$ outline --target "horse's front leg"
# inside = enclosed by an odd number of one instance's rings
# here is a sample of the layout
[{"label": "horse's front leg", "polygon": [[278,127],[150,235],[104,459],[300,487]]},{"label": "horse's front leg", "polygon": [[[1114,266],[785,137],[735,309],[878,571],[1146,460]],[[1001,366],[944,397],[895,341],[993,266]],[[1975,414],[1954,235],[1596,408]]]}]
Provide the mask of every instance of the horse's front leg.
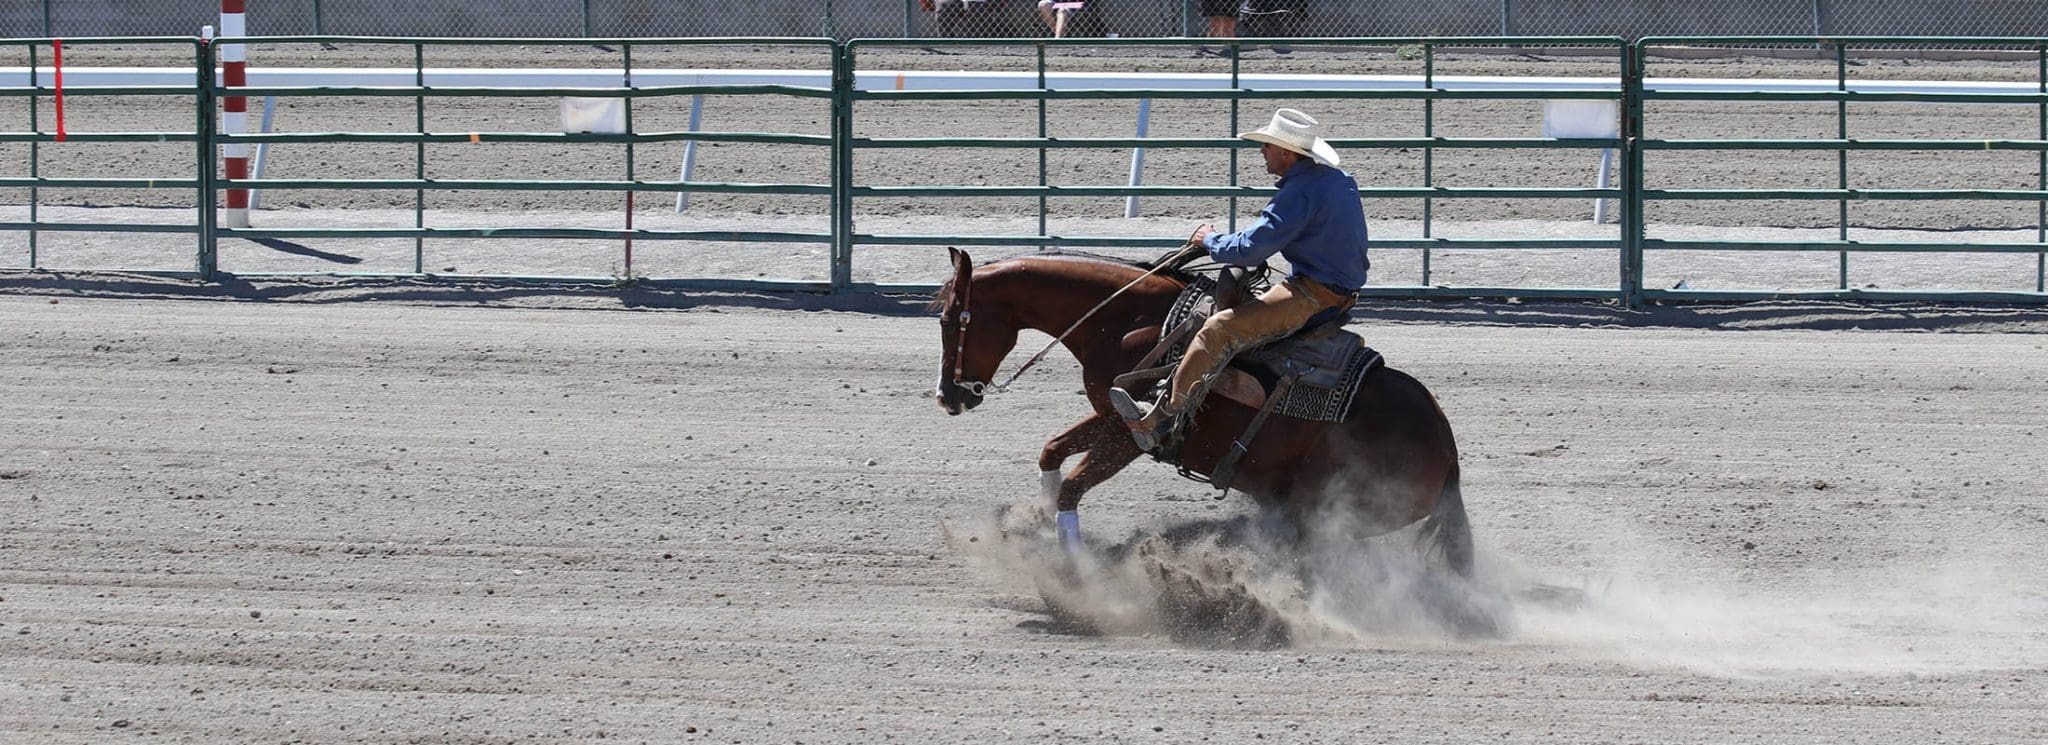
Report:
[{"label": "horse's front leg", "polygon": [[[1128,429],[1121,420],[1097,413],[1083,420],[1047,443],[1040,457],[1042,495],[1054,511],[1056,530],[1064,547],[1077,552],[1082,546],[1079,529],[1077,507],[1083,495],[1090,489],[1115,475],[1143,454],[1128,435]],[[1085,455],[1072,472],[1063,478],[1060,469],[1066,458],[1077,453]]]}]

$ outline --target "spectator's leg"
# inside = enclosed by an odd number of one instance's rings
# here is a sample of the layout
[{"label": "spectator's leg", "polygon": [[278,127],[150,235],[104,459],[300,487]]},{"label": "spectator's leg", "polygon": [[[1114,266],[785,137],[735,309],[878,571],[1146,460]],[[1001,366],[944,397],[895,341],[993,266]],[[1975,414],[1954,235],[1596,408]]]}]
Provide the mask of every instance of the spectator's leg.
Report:
[{"label": "spectator's leg", "polygon": [[1058,25],[1053,6],[1054,0],[1038,0],[1037,5],[1039,16],[1048,33],[1058,36]]}]

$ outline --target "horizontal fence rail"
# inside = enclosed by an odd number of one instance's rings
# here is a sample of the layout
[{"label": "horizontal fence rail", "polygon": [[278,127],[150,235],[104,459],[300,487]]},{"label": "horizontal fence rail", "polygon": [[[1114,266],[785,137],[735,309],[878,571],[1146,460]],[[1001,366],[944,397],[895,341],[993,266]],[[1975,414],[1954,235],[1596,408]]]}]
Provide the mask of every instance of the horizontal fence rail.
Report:
[{"label": "horizontal fence rail", "polygon": [[[0,174],[0,187],[27,195],[15,217],[0,219],[0,231],[25,234],[27,268],[45,268],[40,237],[55,233],[185,234],[196,243],[188,275],[254,275],[220,258],[221,241],[411,240],[410,270],[382,274],[430,274],[429,241],[615,241],[621,244],[611,276],[493,273],[484,276],[602,281],[653,280],[686,287],[878,292],[930,290],[936,283],[862,279],[856,258],[876,249],[944,246],[1161,250],[1181,244],[1179,235],[1052,231],[1052,200],[1123,200],[1128,218],[1143,199],[1208,200],[1217,210],[1185,217],[1235,230],[1241,211],[1276,192],[1264,178],[1240,184],[1240,167],[1257,165],[1256,145],[1231,135],[1263,124],[1272,107],[1293,102],[1369,102],[1419,107],[1419,132],[1330,139],[1343,152],[1414,151],[1422,164],[1416,183],[1365,183],[1361,198],[1420,202],[1420,235],[1375,239],[1373,249],[1416,252],[1420,272],[1409,278],[1376,274],[1367,294],[1397,297],[1549,297],[1643,302],[1785,297],[2041,302],[2048,299],[2048,39],[1915,37],[1650,37],[1631,43],[1616,37],[1465,37],[1210,39],[1210,47],[1379,50],[1420,65],[1420,75],[1245,73],[1239,55],[1226,55],[1227,72],[1110,73],[1053,68],[1048,55],[1074,48],[1186,49],[1203,39],[1111,39],[547,38],[254,37],[180,38],[0,39],[23,67],[0,67],[0,97],[26,100],[27,126],[0,130],[0,144],[25,148],[27,168]],[[1854,204],[1945,202],[2032,203],[2034,240],[1875,240],[1855,232]],[[1738,290],[1655,286],[1647,264],[1708,251],[1833,253],[1839,263],[1833,287]],[[1618,205],[1619,226],[1600,237],[1448,237],[1437,234],[1442,204],[1501,200],[1577,200]],[[2031,290],[1859,289],[1852,281],[1855,255],[1951,254],[2034,255]],[[1649,215],[1658,206],[1701,202],[1834,204],[1833,238],[1799,239],[1667,235]],[[2034,160],[2033,184],[1972,187],[1865,184],[1851,180],[1850,159],[1859,153],[2007,151]],[[214,207],[230,189],[256,194],[393,193],[408,198],[411,224],[226,225]],[[1444,251],[1612,253],[1612,283],[1586,286],[1453,286],[1441,282],[1435,265]],[[1534,183],[1445,184],[1437,174],[1439,151],[1603,151],[1616,157],[1615,179],[1584,187]],[[824,252],[809,276],[716,277],[649,271],[635,264],[634,241],[818,246]],[[827,200],[824,229],[635,226],[633,199],[640,193],[675,199],[679,213],[691,195]],[[2031,137],[1852,137],[1854,106],[1949,105],[2027,107],[2038,121]],[[1440,104],[1502,101],[1567,102],[1611,106],[1612,132],[1538,137],[1448,136]],[[429,125],[430,102],[453,106],[498,99],[554,104],[559,99],[614,99],[624,107],[622,131],[463,130]],[[1857,79],[1848,74],[1853,51],[1963,46],[2032,59],[2034,80],[1916,81]],[[409,124],[376,131],[224,131],[219,101],[236,97],[306,103],[335,99],[389,100]],[[1835,179],[1827,186],[1665,183],[1662,158],[1717,150],[1835,154]],[[615,225],[563,224],[498,214],[489,225],[430,222],[429,195],[511,192],[616,196],[624,208]],[[864,228],[860,205],[933,199],[1035,200],[1035,230],[930,232]],[[1660,138],[1663,128],[1708,106],[1761,103],[1831,107],[1836,124],[1828,137]],[[1653,75],[1655,61],[1675,52],[1753,48],[1809,50],[1835,62],[1833,79],[1764,80]],[[503,173],[449,177],[430,173],[429,147],[611,147],[624,154],[618,174],[571,178],[513,155]],[[116,95],[168,100],[189,108],[192,130],[68,132],[51,108],[68,97],[107,99]],[[1614,59],[1611,75],[1498,78],[1436,74],[1447,51],[1571,49],[1576,59]],[[410,174],[264,176],[262,148],[411,147]],[[1036,156],[1026,183],[965,183],[972,173],[911,176],[868,164],[889,153],[944,149]],[[192,169],[174,174],[51,172],[46,154],[59,143],[186,147]],[[51,219],[45,195],[84,188],[179,194],[179,222]],[[428,65],[429,47],[599,49],[619,56],[617,69],[466,69]],[[700,130],[696,113],[706,96],[775,100],[791,111],[815,111],[821,132]],[[343,68],[253,68],[242,85],[228,85],[217,71],[230,44],[319,56],[341,46],[411,63]],[[734,70],[634,64],[661,49],[673,60],[735,46],[791,48],[816,54],[816,70]],[[944,106],[984,104],[1022,111],[1032,135],[890,130],[880,113],[942,122]],[[1144,153],[1154,150],[1208,152],[1228,161],[1216,184],[1142,184]],[[746,179],[693,179],[689,165],[699,145],[776,146],[780,161],[746,171]],[[1135,136],[1092,129],[1076,137],[1052,130],[1051,107],[1111,104],[1139,110]],[[929,71],[883,68],[914,52],[999,49],[1028,70]],[[1117,182],[1055,178],[1049,163],[1064,154],[1130,150],[1130,178]],[[1156,100],[1207,112],[1229,123],[1214,133],[1147,136],[1146,113]],[[77,50],[116,45],[153,52],[154,67],[59,66],[59,47]],[[645,178],[640,164],[651,146],[686,148],[680,176]],[[635,106],[674,109],[690,101],[690,125],[635,127]],[[246,177],[220,176],[222,147],[257,148],[257,168]]]}]

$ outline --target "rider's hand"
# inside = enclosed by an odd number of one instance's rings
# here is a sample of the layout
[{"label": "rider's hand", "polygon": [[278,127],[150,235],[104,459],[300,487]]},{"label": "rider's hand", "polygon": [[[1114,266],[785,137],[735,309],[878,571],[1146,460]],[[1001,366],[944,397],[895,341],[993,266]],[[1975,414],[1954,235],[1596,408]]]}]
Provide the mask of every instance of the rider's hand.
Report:
[{"label": "rider's hand", "polygon": [[1212,227],[1207,224],[1202,224],[1196,228],[1188,240],[1190,247],[1202,247],[1206,252],[1206,239],[1213,231]]}]

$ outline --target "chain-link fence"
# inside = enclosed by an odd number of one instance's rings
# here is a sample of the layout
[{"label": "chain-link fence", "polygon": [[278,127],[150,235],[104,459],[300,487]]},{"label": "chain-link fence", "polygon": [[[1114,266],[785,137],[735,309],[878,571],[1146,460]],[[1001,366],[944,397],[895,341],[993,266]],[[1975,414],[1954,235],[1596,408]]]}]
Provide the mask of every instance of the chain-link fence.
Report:
[{"label": "chain-link fence", "polygon": [[[1298,36],[1387,37],[1503,35],[1614,35],[1630,38],[1667,35],[1843,35],[2048,36],[2048,0],[1726,0],[1721,2],[1633,0],[1440,0],[1428,3],[1340,2],[1333,0],[762,0],[740,4],[717,0],[248,0],[248,33],[262,35],[325,34],[329,35],[563,37],[833,36],[837,37],[1048,36],[1058,28],[1070,36]],[[12,0],[0,4],[0,35],[10,38],[55,36],[190,35],[219,18],[219,0]]]}]

